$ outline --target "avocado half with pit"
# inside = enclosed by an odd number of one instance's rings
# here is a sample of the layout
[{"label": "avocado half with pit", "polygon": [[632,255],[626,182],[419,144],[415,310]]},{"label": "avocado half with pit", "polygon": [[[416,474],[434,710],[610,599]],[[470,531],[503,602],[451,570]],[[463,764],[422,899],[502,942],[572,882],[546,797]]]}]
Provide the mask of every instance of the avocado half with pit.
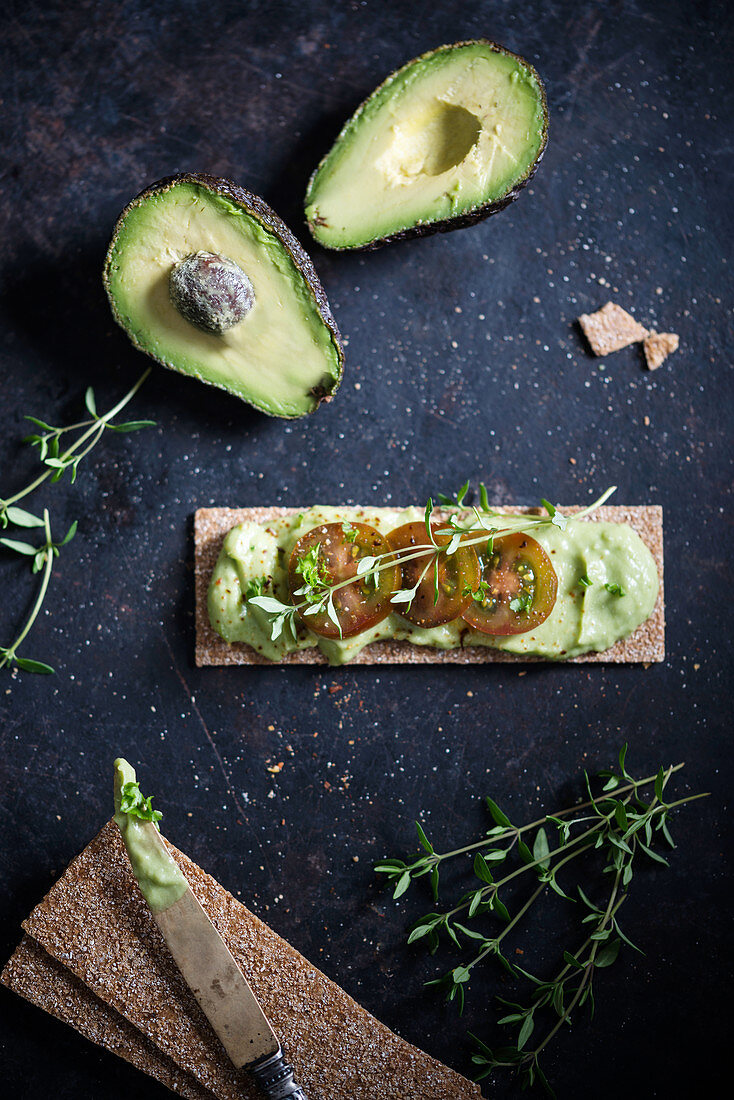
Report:
[{"label": "avocado half with pit", "polygon": [[548,118],[544,87],[535,69],[525,60],[490,41],[478,40],[443,46],[415,59],[388,77],[354,113],[311,178],[306,195],[306,217],[313,237],[329,249],[372,249],[390,241],[468,226],[505,208],[534,174],[547,144]]},{"label": "avocado half with pit", "polygon": [[287,227],[261,198],[225,180],[201,174],[181,174],[155,182],[129,203],[118,219],[106,257],[104,283],[114,316],[136,347],[165,366],[225,390],[270,415],[291,418],[311,413],[339,387],[343,366],[343,351],[339,332],[312,262]]}]

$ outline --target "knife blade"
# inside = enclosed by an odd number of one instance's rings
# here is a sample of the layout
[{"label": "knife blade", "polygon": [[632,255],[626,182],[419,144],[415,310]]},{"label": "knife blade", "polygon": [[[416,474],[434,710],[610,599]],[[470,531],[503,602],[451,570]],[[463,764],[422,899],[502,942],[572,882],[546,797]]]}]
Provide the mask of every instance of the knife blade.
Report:
[{"label": "knife blade", "polygon": [[137,786],[133,769],[124,761],[116,761],[116,820],[121,830],[135,876],[157,924],[178,968],[235,1067],[248,1070],[269,1100],[307,1100],[305,1093],[294,1081],[292,1068],[285,1060],[279,1041],[239,965],[186,881],[153,821],[128,816],[120,799],[125,780]]}]

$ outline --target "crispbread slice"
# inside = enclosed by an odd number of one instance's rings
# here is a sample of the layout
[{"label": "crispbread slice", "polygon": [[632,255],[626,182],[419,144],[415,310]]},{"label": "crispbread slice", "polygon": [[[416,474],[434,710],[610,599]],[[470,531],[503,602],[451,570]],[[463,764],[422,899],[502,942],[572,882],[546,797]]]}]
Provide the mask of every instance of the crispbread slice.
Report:
[{"label": "crispbread slice", "polygon": [[124,1059],[187,1100],[213,1100],[212,1094],[163,1054],[131,1024],[91,992],[83,983],[32,939],[25,935],[0,976],[0,981],[28,1001],[69,1025],[91,1041]]},{"label": "crispbread slice", "polygon": [[[176,967],[136,883],[117,827],[110,821],[75,860],[23,924],[25,931],[92,991],[219,1100],[259,1100],[256,1088],[245,1076],[236,1073]],[[477,1086],[395,1035],[173,846],[169,846],[193,890],[235,956],[278,1035],[310,1100],[433,1100],[467,1100],[481,1096]]]},{"label": "crispbread slice", "polygon": [[[305,510],[301,508],[254,507],[241,509],[223,508],[201,508],[195,514],[194,537],[195,541],[196,661],[198,666],[231,665],[268,665],[273,663],[245,643],[227,644],[210,626],[207,607],[207,592],[213,569],[226,534],[236,524],[246,521],[263,523]],[[583,520],[591,523],[596,519],[628,524],[639,534],[650,550],[656,563],[660,584],[657,602],[651,615],[636,631],[604,652],[588,652],[566,663],[646,663],[663,661],[665,657],[665,628],[663,572],[663,513],[660,505],[626,507],[605,505]],[[470,646],[447,650],[440,650],[403,641],[385,640],[369,644],[351,660],[349,664],[466,664],[539,662],[542,658],[518,656],[484,646]],[[327,664],[327,658],[315,647],[286,655],[278,664]],[[538,514],[538,509],[505,507],[497,510],[517,514]],[[562,507],[562,512],[572,515],[582,509],[578,506]]]}]

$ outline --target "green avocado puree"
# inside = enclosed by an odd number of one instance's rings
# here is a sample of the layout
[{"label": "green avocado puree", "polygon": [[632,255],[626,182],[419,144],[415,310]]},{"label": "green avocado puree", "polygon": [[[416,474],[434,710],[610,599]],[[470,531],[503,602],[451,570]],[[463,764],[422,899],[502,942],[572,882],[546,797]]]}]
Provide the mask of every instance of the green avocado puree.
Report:
[{"label": "green avocado puree", "polygon": [[134,874],[146,901],[154,913],[169,909],[188,889],[188,882],[168,852],[154,823],[120,811],[122,788],[128,783],[136,783],[136,772],[126,760],[119,758],[114,761],[114,790],[115,812],[114,819],[121,832]]},{"label": "green avocado puree", "polygon": [[[288,603],[287,564],[294,545],[309,529],[324,523],[349,521],[370,524],[385,533],[407,522],[424,519],[422,509],[362,509],[318,506],[304,512],[262,524],[247,522],[234,526],[227,535],[213,573],[207,597],[211,626],[227,643],[244,642],[274,662],[296,649],[319,647],[333,666],[350,662],[367,643],[388,638],[444,649],[478,645],[489,646],[523,657],[563,660],[591,651],[603,651],[634,631],[652,613],[658,593],[658,575],[653,556],[635,531],[623,524],[568,519],[565,531],[549,523],[530,532],[549,554],[558,578],[558,598],[549,618],[533,632],[494,638],[471,629],[462,620],[429,629],[414,626],[397,613],[391,613],[383,622],[354,638],[341,641],[322,638],[300,625],[297,642],[286,632],[272,642],[267,617],[260,609],[247,605],[242,598],[249,582],[264,576],[270,579],[267,592]],[[621,596],[604,586],[620,586]],[[588,588],[579,583],[582,577],[592,582]]]}]

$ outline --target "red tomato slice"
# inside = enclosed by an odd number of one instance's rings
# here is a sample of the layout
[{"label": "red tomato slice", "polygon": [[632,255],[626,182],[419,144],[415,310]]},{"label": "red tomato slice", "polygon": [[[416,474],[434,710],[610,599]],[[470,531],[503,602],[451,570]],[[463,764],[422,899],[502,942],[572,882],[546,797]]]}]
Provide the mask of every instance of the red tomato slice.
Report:
[{"label": "red tomato slice", "polygon": [[308,614],[308,608],[319,602],[310,595],[298,592],[311,580],[315,596],[319,591],[319,581],[332,586],[356,577],[359,560],[367,556],[375,557],[390,552],[388,542],[375,528],[366,524],[347,521],[320,525],[303,536],[293,549],[288,568],[288,582],[292,602],[300,607],[301,618],[311,631],[327,638],[349,638],[369,629],[383,620],[391,611],[390,596],[399,585],[399,568],[392,564],[373,576],[361,577],[333,593],[333,606],[337,623],[330,617],[326,608],[314,614]]},{"label": "red tomato slice", "polygon": [[[425,523],[416,521],[404,525],[389,533],[388,540],[393,550],[405,552],[418,547],[428,547],[431,552],[406,562],[406,553],[401,553],[399,560],[402,577],[400,588],[412,589],[417,585],[416,595],[409,607],[406,603],[393,604],[392,609],[417,626],[424,627],[438,626],[459,618],[470,603],[480,577],[479,561],[473,547],[461,546],[451,555],[441,554],[437,561],[433,558]],[[451,530],[445,527],[433,527],[432,532],[439,545],[447,545],[453,536]],[[436,599],[436,572],[438,568],[438,595]]]},{"label": "red tomato slice", "polygon": [[462,617],[473,628],[487,635],[505,635],[526,633],[534,629],[547,619],[554,607],[557,595],[557,577],[549,556],[538,542],[527,534],[515,533],[494,539],[493,552],[490,557],[480,549],[481,584],[475,587],[475,594]]}]

